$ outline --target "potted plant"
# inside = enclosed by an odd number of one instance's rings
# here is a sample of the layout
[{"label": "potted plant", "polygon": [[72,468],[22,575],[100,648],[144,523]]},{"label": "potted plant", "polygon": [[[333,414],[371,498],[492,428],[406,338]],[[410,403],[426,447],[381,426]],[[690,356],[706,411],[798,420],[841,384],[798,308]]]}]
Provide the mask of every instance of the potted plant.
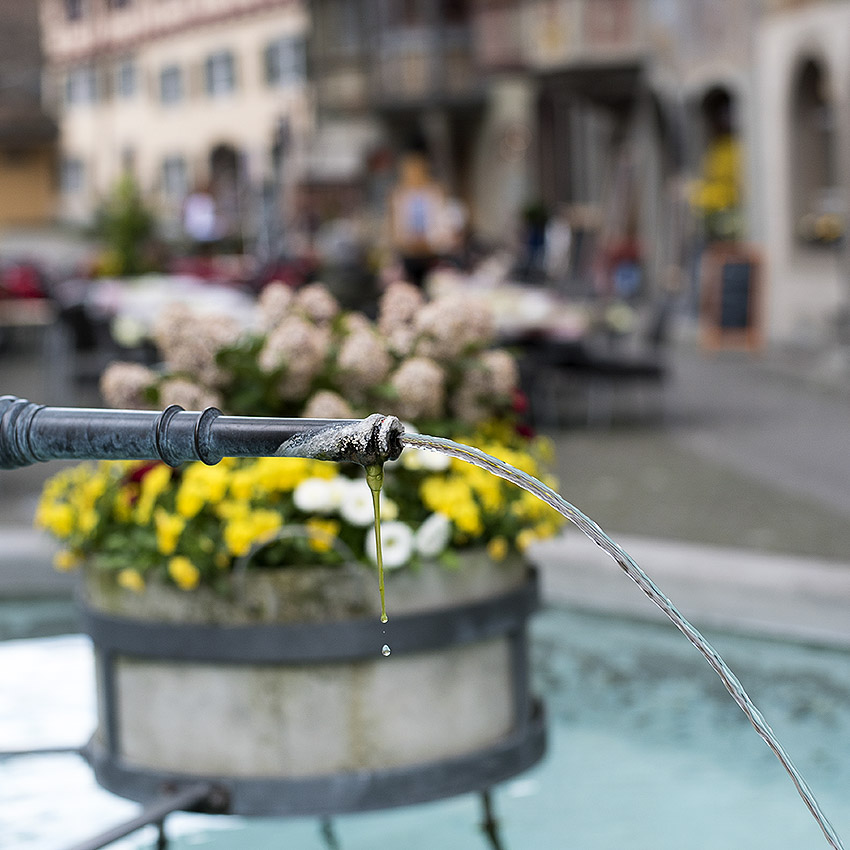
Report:
[{"label": "potted plant", "polygon": [[[379,622],[371,493],[360,469],[297,458],[226,459],[214,467],[195,462],[175,470],[160,463],[104,462],[65,469],[46,484],[36,521],[64,542],[57,567],[84,566],[81,599],[86,627],[95,642],[99,675],[99,726],[90,748],[99,779],[109,789],[142,800],[163,784],[213,778],[226,786],[230,811],[246,813],[328,813],[412,802],[487,786],[533,763],[543,753],[542,723],[529,695],[525,623],[537,603],[536,586],[520,555],[531,541],[557,532],[561,518],[533,497],[480,470],[429,452],[408,449],[385,470],[382,504],[389,623]],[[321,284],[293,291],[273,283],[260,295],[257,326],[247,332],[227,319],[195,318],[187,307],[170,308],[154,332],[164,363],[158,372],[136,364],[113,364],[102,377],[103,396],[115,407],[220,406],[229,414],[350,418],[386,409],[430,432],[467,440],[539,477],[552,448],[522,433],[513,422],[517,375],[511,355],[491,348],[493,323],[482,304],[453,297],[426,303],[417,288],[398,282],[385,291],[376,322],[342,310]]]}]

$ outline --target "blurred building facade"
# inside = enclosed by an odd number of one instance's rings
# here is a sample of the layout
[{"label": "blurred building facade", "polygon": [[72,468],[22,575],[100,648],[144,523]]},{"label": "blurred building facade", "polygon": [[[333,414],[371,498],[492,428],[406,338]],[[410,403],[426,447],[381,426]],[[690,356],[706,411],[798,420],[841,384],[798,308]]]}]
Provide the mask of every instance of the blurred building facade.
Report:
[{"label": "blurred building facade", "polygon": [[846,237],[848,202],[850,198],[850,40],[850,4],[844,0],[774,4],[759,22],[754,60],[759,98],[753,105],[759,132],[756,184],[760,192],[758,225],[753,232],[769,263],[768,322],[775,338],[818,344],[824,341],[848,342],[848,315],[850,311],[850,245]]},{"label": "blurred building facade", "polygon": [[[850,19],[849,0],[566,0],[314,0],[311,40],[318,126],[335,127],[338,138],[347,137],[342,127],[357,127],[360,138],[396,151],[416,133],[427,141],[438,178],[468,206],[474,229],[488,240],[508,239],[524,205],[536,203],[551,212],[564,209],[575,233],[569,276],[604,294],[611,288],[605,257],[635,253],[644,272],[644,289],[656,295],[671,287],[689,291],[694,313],[699,309],[701,256],[714,241],[751,246],[763,262],[762,322],[768,341],[824,343],[834,337],[836,322],[850,306],[850,249],[843,237],[850,180],[850,48],[844,36]],[[350,168],[368,186],[380,181],[383,157]]]},{"label": "blurred building facade", "polygon": [[222,232],[235,236],[245,226],[257,227],[259,208],[249,188],[287,181],[290,168],[295,171],[310,120],[306,83],[305,38],[308,22],[303,4],[295,0],[196,0],[184,3],[154,0],[42,0],[40,10],[45,55],[48,100],[57,113],[61,130],[60,215],[67,220],[86,221],[123,174],[132,174],[164,220],[176,227],[184,198],[195,189],[207,189],[216,197]]},{"label": "blurred building facade", "polygon": [[56,191],[57,126],[41,105],[41,56],[37,5],[29,3],[7,3],[0,6],[0,225],[32,225],[48,221],[53,217]]},{"label": "blurred building facade", "polygon": [[469,225],[485,242],[498,245],[519,237],[524,209],[563,214],[574,230],[570,266],[560,276],[604,295],[612,289],[611,258],[633,257],[642,270],[641,288],[650,295],[684,287],[698,309],[701,251],[714,240],[753,244],[765,260],[764,323],[768,339],[824,341],[850,302],[850,252],[843,237],[850,177],[850,48],[843,37],[850,22],[849,0],[368,0],[40,0],[48,100],[56,109],[61,131],[60,207],[63,218],[86,220],[122,173],[132,172],[164,217],[177,222],[184,197],[193,187],[210,186],[229,225],[258,234],[264,214],[314,229],[320,221],[356,215],[372,220],[372,236],[379,234],[400,153],[412,145],[428,149],[434,175],[467,213]]}]

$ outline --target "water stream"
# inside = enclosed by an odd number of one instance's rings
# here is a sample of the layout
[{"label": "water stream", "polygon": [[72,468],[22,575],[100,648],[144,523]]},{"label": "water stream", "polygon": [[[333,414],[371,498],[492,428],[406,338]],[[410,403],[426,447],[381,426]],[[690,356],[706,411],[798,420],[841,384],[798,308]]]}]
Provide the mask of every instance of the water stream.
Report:
[{"label": "water stream", "polygon": [[762,714],[745,691],[739,680],[714,648],[680,612],[652,580],[624,550],[607,536],[596,523],[550,488],[528,474],[473,447],[459,444],[444,438],[405,433],[401,440],[406,446],[440,452],[477,466],[528,491],[562,514],[611,557],[652,602],[657,605],[703,656],[718,675],[729,693],[790,776],[801,798],[820,827],[830,846],[836,850],[844,850],[844,846],[831,824],[822,811],[810,788],[793,763]]}]

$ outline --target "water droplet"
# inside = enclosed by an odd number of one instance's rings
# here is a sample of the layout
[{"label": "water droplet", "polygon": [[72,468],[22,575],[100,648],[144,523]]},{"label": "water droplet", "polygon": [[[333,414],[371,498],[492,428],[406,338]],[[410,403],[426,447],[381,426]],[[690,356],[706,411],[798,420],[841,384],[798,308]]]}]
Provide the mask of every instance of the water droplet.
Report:
[{"label": "water droplet", "polygon": [[386,623],[388,622],[388,618],[386,614],[384,613],[383,613],[380,618],[382,623]]},{"label": "water droplet", "polygon": [[390,648],[386,643],[382,648],[381,652],[385,657],[391,655],[391,650]]}]

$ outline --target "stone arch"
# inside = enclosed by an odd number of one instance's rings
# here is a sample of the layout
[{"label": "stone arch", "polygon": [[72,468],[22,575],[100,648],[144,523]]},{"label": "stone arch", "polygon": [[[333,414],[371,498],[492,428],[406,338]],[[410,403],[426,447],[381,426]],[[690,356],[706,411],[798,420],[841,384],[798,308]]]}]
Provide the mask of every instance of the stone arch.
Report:
[{"label": "stone arch", "polygon": [[839,188],[838,108],[835,92],[835,81],[826,58],[813,51],[799,55],[792,66],[789,84],[789,172],[792,228],[794,236],[806,244],[831,244],[840,238],[841,198]]},{"label": "stone arch", "polygon": [[243,157],[238,147],[225,141],[212,146],[209,155],[209,189],[215,200],[221,236],[233,238],[241,235],[242,192],[245,175]]}]

